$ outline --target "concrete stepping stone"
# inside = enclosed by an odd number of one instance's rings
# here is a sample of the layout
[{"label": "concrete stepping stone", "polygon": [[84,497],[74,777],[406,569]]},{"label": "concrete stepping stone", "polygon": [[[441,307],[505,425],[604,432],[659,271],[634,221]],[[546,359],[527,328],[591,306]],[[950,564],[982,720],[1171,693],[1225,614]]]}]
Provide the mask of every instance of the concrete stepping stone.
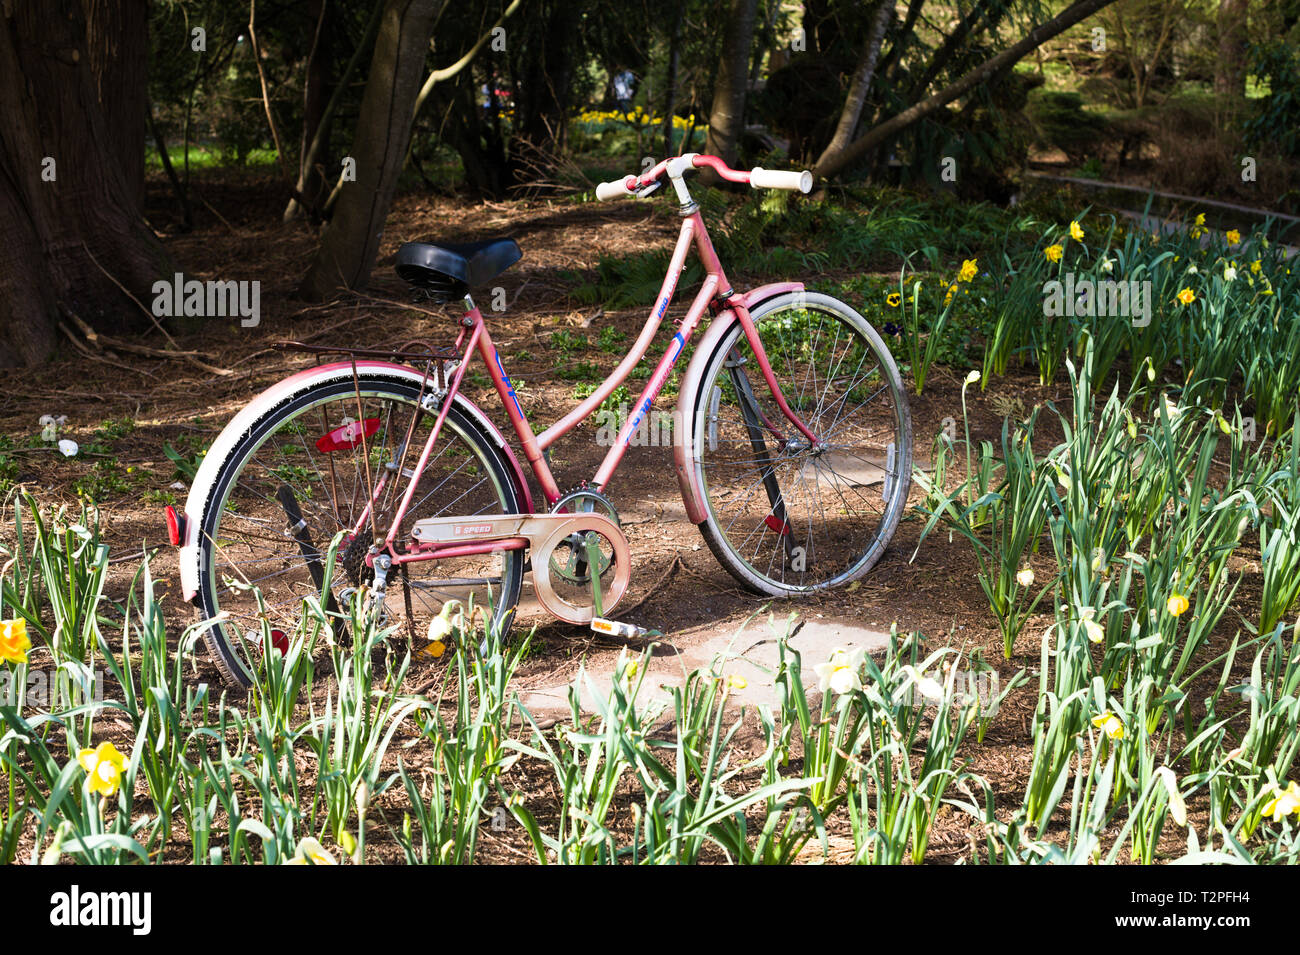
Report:
[{"label": "concrete stepping stone", "polygon": [[[734,706],[778,705],[775,678],[779,661],[778,636],[797,624],[795,616],[775,619],[775,628],[767,615],[753,617],[738,630],[720,631],[715,627],[662,637],[651,658],[637,700],[643,704],[656,700],[671,703],[669,688],[684,686],[691,671],[708,667],[719,657],[718,669],[723,677],[740,677],[746,685],[732,688],[728,697]],[[844,617],[818,617],[806,620],[788,644],[802,655],[802,677],[811,702],[819,697],[815,665],[827,661],[835,649],[864,649],[869,653],[880,653],[888,646],[889,634],[862,626],[860,622]],[[599,694],[607,694],[613,685],[613,660],[586,669],[587,680],[577,676],[565,683],[535,687],[521,693],[521,702],[541,724],[569,718],[569,687],[578,687],[580,708],[587,713],[595,712],[589,681]]]}]

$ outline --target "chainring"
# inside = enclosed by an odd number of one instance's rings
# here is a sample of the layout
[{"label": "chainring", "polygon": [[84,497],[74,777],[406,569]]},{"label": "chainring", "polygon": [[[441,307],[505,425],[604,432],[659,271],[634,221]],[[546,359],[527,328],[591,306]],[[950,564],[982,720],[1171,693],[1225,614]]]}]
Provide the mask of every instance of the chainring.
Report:
[{"label": "chainring", "polygon": [[[556,546],[549,560],[551,573],[572,584],[589,586],[591,579],[583,535],[573,534]],[[616,509],[607,497],[584,483],[571,489],[561,496],[552,509],[552,513],[602,513],[621,526]],[[598,574],[603,575],[610,566],[610,557],[602,552],[599,561]]]}]

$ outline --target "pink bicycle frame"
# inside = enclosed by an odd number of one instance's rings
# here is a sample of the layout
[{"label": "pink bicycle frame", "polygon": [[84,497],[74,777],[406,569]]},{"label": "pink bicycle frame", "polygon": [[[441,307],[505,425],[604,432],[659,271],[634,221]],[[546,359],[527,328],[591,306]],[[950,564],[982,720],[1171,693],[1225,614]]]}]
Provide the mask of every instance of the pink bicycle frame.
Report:
[{"label": "pink bicycle frame", "polygon": [[[464,349],[441,409],[413,473],[423,473],[451,405],[475,351],[481,357],[548,504],[555,505],[561,495],[543,452],[592,414],[630,374],[646,354],[661,325],[693,244],[705,269],[705,277],[686,314],[593,479],[595,490],[605,491],[640,424],[650,410],[707,309],[732,312],[741,325],[765,381],[780,411],[803,436],[816,445],[818,439],[787,404],[749,311],[747,296],[734,294],[711,241],[698,207],[684,215],[680,233],[656,302],[640,334],[625,357],[598,388],[569,413],[538,435],[528,423],[480,310],[467,295],[467,307],[454,348]],[[395,562],[433,559],[525,547],[528,541],[519,538],[432,547],[394,556]],[[409,481],[386,538],[386,549],[391,550],[399,527],[411,504],[418,481]],[[714,167],[724,178],[747,183],[747,174],[730,169],[714,157],[697,157],[694,164]],[[658,178],[668,165],[664,161],[635,180],[645,185]],[[368,507],[355,531],[360,531],[368,519]],[[764,419],[765,426],[776,433],[775,424]]]}]

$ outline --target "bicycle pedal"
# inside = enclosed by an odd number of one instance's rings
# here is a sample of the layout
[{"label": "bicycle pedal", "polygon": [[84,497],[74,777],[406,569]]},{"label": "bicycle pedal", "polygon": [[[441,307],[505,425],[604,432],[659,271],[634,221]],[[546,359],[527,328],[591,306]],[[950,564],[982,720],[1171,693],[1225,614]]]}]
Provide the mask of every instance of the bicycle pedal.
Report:
[{"label": "bicycle pedal", "polygon": [[598,617],[593,617],[590,624],[590,629],[595,632],[627,639],[637,639],[650,634],[654,631],[631,624]]}]

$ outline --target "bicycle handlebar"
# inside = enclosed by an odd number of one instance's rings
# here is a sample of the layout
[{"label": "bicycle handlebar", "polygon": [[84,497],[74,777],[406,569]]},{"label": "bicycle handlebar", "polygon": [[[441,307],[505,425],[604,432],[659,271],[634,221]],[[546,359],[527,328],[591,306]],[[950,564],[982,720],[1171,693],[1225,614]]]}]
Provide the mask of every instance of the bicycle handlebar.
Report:
[{"label": "bicycle handlebar", "polygon": [[626,185],[627,180],[636,180],[630,175],[623,180],[604,182],[597,185],[595,193],[598,200],[605,201],[635,194],[635,189],[630,188]]},{"label": "bicycle handlebar", "polygon": [[813,179],[810,171],[767,170],[757,166],[748,171],[732,169],[719,157],[692,153],[669,160],[663,160],[640,176],[630,175],[620,179],[598,184],[595,193],[598,200],[603,201],[634,195],[640,189],[656,181],[666,172],[672,175],[679,175],[692,168],[710,167],[725,181],[749,184],[753,188],[782,189],[807,193],[811,191]]}]

